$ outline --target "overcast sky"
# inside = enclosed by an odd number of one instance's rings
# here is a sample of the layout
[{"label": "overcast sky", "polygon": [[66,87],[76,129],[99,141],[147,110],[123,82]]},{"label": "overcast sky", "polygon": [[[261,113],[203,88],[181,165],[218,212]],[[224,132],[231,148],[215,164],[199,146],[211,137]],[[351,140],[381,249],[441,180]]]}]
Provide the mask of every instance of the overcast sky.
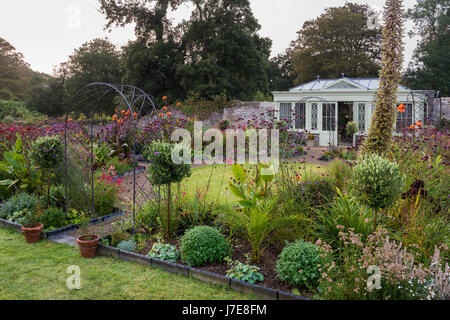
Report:
[{"label": "overcast sky", "polygon": [[[104,30],[106,21],[103,15],[98,12],[99,5],[97,0],[0,0],[0,36],[8,41],[20,52],[24,54],[25,59],[35,71],[51,73],[54,66],[65,61],[73,51],[84,43],[95,38],[107,36],[114,44],[123,45],[135,38],[133,26],[114,29],[110,32]],[[250,0],[254,15],[262,26],[260,34],[273,39],[272,57],[284,51],[296,37],[296,33],[305,21],[319,16],[325,8],[345,4],[346,0]],[[191,10],[188,6],[184,6],[170,15],[176,22],[189,18]],[[418,40],[405,37],[406,48],[405,67],[409,61]],[[366,3],[377,9],[382,9],[384,0],[354,0],[350,2]],[[403,0],[407,9],[415,4],[416,0]],[[407,23],[407,29],[411,28],[411,24]]]}]

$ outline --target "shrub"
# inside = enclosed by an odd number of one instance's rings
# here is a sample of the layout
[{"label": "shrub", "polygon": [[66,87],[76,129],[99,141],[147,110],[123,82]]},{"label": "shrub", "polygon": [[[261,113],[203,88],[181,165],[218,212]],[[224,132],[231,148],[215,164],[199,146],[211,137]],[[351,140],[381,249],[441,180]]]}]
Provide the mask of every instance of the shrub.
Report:
[{"label": "shrub", "polygon": [[403,191],[404,178],[401,173],[398,165],[387,160],[376,154],[369,154],[357,165],[353,169],[352,176],[352,193],[360,204],[365,205],[375,210],[374,229],[376,225],[377,214],[379,209],[385,209],[393,206],[400,196]]},{"label": "shrub", "polygon": [[359,205],[352,199],[338,191],[339,195],[335,200],[324,208],[316,211],[316,215],[318,231],[318,237],[335,247],[339,247],[339,232],[342,230],[337,227],[343,227],[344,231],[352,230],[366,237],[372,232],[372,221],[370,212],[366,207],[362,207]]},{"label": "shrub", "polygon": [[51,136],[47,137],[43,137],[39,138],[32,144],[31,151],[31,157],[35,164],[41,168],[49,170],[56,170],[61,164],[64,160],[64,149],[63,144],[59,138],[55,136]]},{"label": "shrub", "polygon": [[307,206],[307,208],[315,208],[323,206],[332,201],[336,194],[336,190],[333,184],[327,179],[317,176],[311,176],[308,180],[299,184],[297,193],[296,202]]},{"label": "shrub", "polygon": [[183,263],[186,263],[191,266],[202,266],[211,263],[218,262],[222,262],[225,257],[231,254],[231,249],[229,244],[225,237],[216,229],[208,226],[199,226],[187,231],[181,239],[181,243],[180,250]]},{"label": "shrub", "polygon": [[44,210],[40,216],[40,221],[44,226],[45,230],[52,230],[60,228],[65,226],[66,224],[65,213],[62,209],[54,208],[51,207],[45,210]]},{"label": "shrub", "polygon": [[119,245],[121,242],[130,240],[131,236],[129,233],[119,230],[115,230],[115,231],[111,233],[111,246],[115,247]]},{"label": "shrub", "polygon": [[0,218],[5,219],[11,214],[28,209],[28,210],[33,211],[35,210],[37,201],[37,197],[33,195],[24,192],[12,196],[9,200],[5,202],[0,205]]},{"label": "shrub", "polygon": [[227,263],[230,268],[227,270],[226,275],[231,278],[247,282],[254,284],[258,281],[264,281],[264,277],[263,274],[259,273],[260,269],[259,267],[243,263],[239,261],[232,261],[230,257],[226,257],[225,259]]},{"label": "shrub", "polygon": [[299,285],[309,287],[315,287],[317,284],[320,277],[320,273],[318,269],[318,266],[321,262],[319,251],[315,245],[311,243],[301,240],[287,245],[283,248],[276,265],[276,271],[279,279],[288,283],[291,285]]},{"label": "shrub", "polygon": [[61,184],[57,184],[59,185],[52,185],[50,188],[50,195],[49,199],[47,198],[43,200],[47,200],[47,201],[46,205],[49,207],[53,207],[62,209],[65,208],[66,203],[65,200],[65,185]]},{"label": "shrub", "polygon": [[106,164],[108,160],[112,155],[114,151],[108,144],[104,143],[100,145],[99,145],[94,148],[94,157],[95,165],[96,167],[100,167]]},{"label": "shrub", "polygon": [[329,168],[330,175],[332,179],[334,186],[342,190],[345,190],[345,188],[350,177],[352,171],[350,166],[346,164],[346,162],[340,159],[336,159],[331,162]]},{"label": "shrub", "polygon": [[114,168],[118,175],[121,175],[133,169],[133,165],[134,164],[130,163],[130,160],[125,158],[121,160],[119,157],[115,156],[108,161],[106,163],[107,166]]},{"label": "shrub", "polygon": [[134,252],[136,249],[136,242],[135,244],[134,240],[124,240],[119,243],[117,247],[121,250]]},{"label": "shrub", "polygon": [[175,263],[178,259],[179,257],[179,253],[175,246],[168,244],[158,243],[154,243],[151,250],[148,254],[149,257],[155,258]]}]

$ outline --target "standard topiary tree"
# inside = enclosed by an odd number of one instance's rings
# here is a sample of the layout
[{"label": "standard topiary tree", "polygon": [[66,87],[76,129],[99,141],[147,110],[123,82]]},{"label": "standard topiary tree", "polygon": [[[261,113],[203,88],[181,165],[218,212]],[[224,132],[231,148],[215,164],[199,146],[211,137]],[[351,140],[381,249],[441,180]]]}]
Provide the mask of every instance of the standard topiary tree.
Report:
[{"label": "standard topiary tree", "polygon": [[321,262],[320,253],[316,246],[312,243],[306,242],[300,240],[298,241],[287,245],[283,248],[276,265],[276,271],[279,279],[295,286],[300,285],[308,287],[314,287],[317,283],[320,277],[319,267],[318,266]]},{"label": "standard topiary tree", "polygon": [[158,186],[167,185],[168,195],[168,214],[167,218],[168,226],[168,238],[171,238],[171,198],[171,184],[180,182],[185,178],[191,176],[191,168],[189,164],[175,164],[172,160],[172,152],[175,146],[175,145],[166,143],[154,142],[149,147],[144,153],[144,155],[151,163],[148,170],[150,176],[149,178],[152,184]]},{"label": "standard topiary tree", "polygon": [[232,252],[231,248],[226,238],[215,228],[207,226],[197,226],[187,231],[181,239],[181,243],[180,250],[182,261],[190,266],[202,266],[210,263],[219,262],[219,263],[223,261],[225,257],[229,256]]},{"label": "standard topiary tree", "polygon": [[368,207],[375,211],[374,224],[374,232],[376,228],[378,210],[388,208],[395,204],[403,191],[404,178],[400,171],[398,164],[389,161],[376,154],[369,154],[357,165],[353,169],[351,177],[352,182],[351,193],[359,203]]},{"label": "standard topiary tree", "polygon": [[368,136],[363,145],[363,154],[374,153],[382,155],[389,149],[393,142],[393,133],[396,114],[397,93],[400,75],[402,69],[403,55],[403,45],[402,41],[403,29],[403,18],[404,14],[402,6],[402,0],[387,0],[384,15],[385,25],[383,29],[382,53],[381,70],[379,80],[379,87],[377,93],[377,105],[373,117]]},{"label": "standard topiary tree", "polygon": [[38,138],[32,145],[31,150],[31,158],[35,164],[41,168],[45,173],[47,177],[48,185],[48,203],[50,203],[50,194],[51,180],[55,177],[55,173],[63,162],[64,158],[64,149],[63,144],[59,137],[52,136]]}]

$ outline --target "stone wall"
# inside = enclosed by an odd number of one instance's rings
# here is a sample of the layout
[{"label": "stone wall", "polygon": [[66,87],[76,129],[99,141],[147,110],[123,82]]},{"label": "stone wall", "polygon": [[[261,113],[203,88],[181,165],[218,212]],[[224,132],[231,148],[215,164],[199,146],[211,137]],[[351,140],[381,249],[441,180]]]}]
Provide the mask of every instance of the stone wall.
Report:
[{"label": "stone wall", "polygon": [[224,109],[223,115],[223,119],[229,121],[231,125],[238,123],[246,122],[255,118],[259,121],[270,121],[271,119],[270,115],[268,112],[275,109],[277,103],[271,102],[238,102],[229,107]]},{"label": "stone wall", "polygon": [[437,98],[433,99],[433,104],[432,115],[430,115],[430,118],[434,121],[438,120],[442,118],[447,120],[450,119],[450,97],[443,97],[441,98]]}]

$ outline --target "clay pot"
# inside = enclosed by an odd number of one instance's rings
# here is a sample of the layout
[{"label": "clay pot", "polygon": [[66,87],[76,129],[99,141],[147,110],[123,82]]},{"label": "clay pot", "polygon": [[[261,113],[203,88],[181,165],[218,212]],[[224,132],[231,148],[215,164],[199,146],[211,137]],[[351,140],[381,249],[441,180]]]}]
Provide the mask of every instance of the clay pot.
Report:
[{"label": "clay pot", "polygon": [[35,243],[39,241],[43,228],[43,224],[37,223],[33,224],[23,225],[21,229],[25,237],[27,243]]},{"label": "clay pot", "polygon": [[77,239],[77,242],[79,246],[80,252],[82,257],[87,258],[91,258],[95,256],[99,240],[99,237],[96,235],[83,235]]}]

